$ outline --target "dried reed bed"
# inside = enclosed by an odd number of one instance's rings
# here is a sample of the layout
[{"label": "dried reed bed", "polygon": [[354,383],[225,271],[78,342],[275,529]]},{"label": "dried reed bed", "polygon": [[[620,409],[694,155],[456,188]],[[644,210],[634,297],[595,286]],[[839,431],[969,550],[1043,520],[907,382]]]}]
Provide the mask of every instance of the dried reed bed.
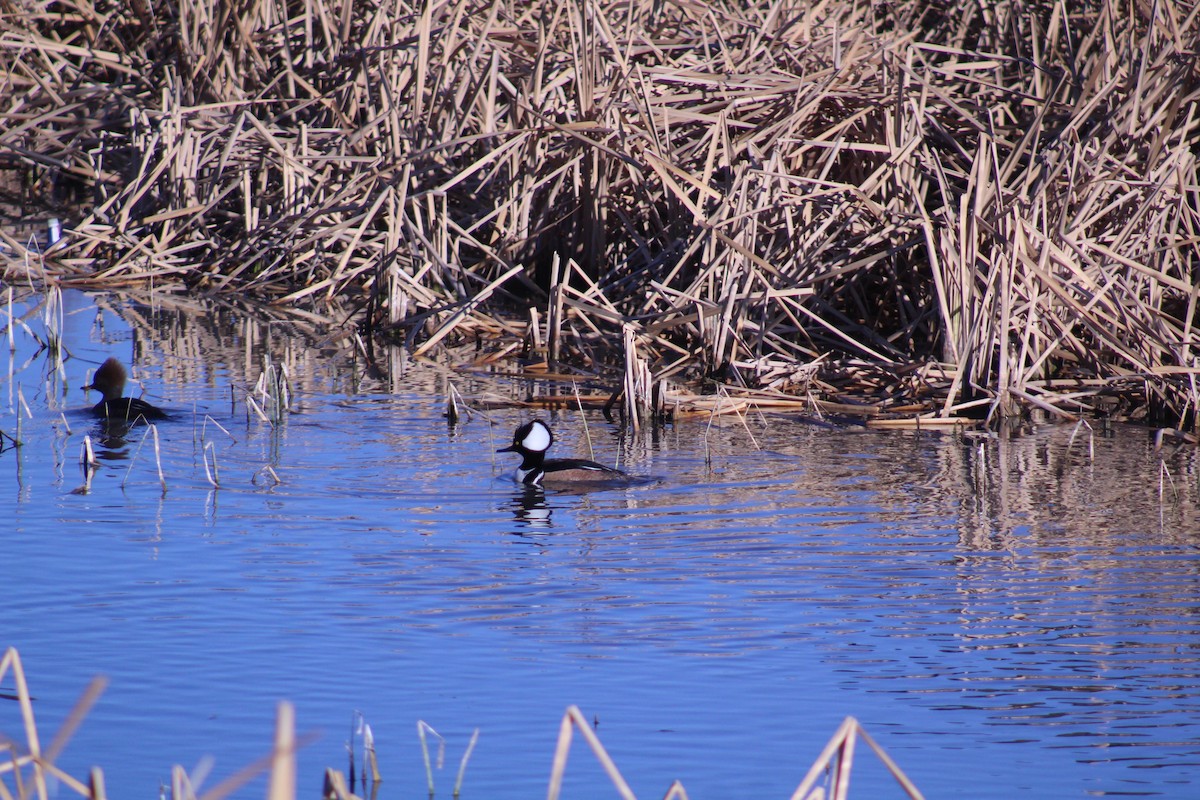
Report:
[{"label": "dried reed bed", "polygon": [[398,333],[419,354],[464,340],[613,376],[635,421],[675,406],[705,411],[697,392],[720,386],[738,402],[788,408],[823,401],[832,409],[923,418],[925,424],[1038,410],[1063,418],[1097,411],[1196,429],[1196,355],[1198,7],[1177,1],[938,5],[908,0],[891,3],[577,1],[523,5],[470,0],[425,3],[266,2],[52,6],[7,0],[0,18],[0,159],[24,172],[26,188],[52,184],[83,203],[67,244],[43,259],[8,237],[9,269],[47,270],[67,284],[117,287],[166,283],[194,291],[250,293],[280,304],[318,307],[339,297],[366,331]]}]

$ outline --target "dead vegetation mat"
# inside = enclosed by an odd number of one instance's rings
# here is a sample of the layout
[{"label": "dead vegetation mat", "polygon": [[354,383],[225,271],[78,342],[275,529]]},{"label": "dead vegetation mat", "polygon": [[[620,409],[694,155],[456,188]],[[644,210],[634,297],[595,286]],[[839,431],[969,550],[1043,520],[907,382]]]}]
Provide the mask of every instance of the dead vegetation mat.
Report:
[{"label": "dead vegetation mat", "polygon": [[418,354],[475,347],[473,360],[522,355],[544,370],[608,376],[634,420],[721,402],[809,407],[937,422],[1006,418],[1034,411],[1064,418],[1097,413],[1196,429],[1198,35],[1200,6],[1181,2],[994,3],[585,0],[563,2],[310,0],[170,3],[0,1],[0,193],[17,217],[48,210],[64,218],[65,237],[53,245],[0,230],[4,280],[116,289],[151,286],[192,293],[236,293],[290,308],[346,307],[350,329],[402,340]]}]

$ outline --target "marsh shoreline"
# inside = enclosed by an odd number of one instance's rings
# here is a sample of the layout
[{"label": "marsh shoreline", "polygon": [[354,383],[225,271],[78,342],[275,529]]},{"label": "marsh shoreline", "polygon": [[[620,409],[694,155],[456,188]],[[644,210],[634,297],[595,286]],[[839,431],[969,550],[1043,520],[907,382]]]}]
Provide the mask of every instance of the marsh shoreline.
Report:
[{"label": "marsh shoreline", "polygon": [[1070,7],[1002,3],[953,11],[916,2],[819,6],[580,2],[519,7],[462,1],[385,7],[319,0],[302,4],[247,3],[230,12],[215,2],[53,9],[18,1],[0,20],[0,187],[15,217],[46,209],[63,219],[64,238],[50,248],[0,229],[4,282],[252,298],[275,307],[337,320],[347,338],[404,343],[416,358],[447,350],[605,382],[627,421],[635,427],[672,415],[779,404],[911,425],[992,425],[1033,413],[1067,421],[1100,416],[1196,433],[1197,167],[1197,15],[1170,1],[1150,9],[1096,0]]}]

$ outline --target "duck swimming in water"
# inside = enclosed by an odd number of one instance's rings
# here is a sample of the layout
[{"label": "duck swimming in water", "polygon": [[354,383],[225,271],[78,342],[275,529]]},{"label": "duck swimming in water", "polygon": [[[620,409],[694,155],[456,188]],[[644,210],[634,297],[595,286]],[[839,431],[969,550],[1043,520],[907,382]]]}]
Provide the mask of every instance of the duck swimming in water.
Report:
[{"label": "duck swimming in water", "polygon": [[166,412],[141,399],[122,397],[128,376],[125,366],[117,359],[110,356],[94,373],[91,384],[81,387],[85,390],[97,390],[103,395],[103,399],[92,408],[92,413],[109,421],[133,424],[140,420],[161,420],[169,418]]},{"label": "duck swimming in water", "polygon": [[590,460],[569,458],[546,459],[546,452],[553,443],[554,437],[548,425],[541,420],[534,420],[517,428],[511,445],[496,452],[516,452],[522,456],[522,461],[516,471],[515,480],[528,486],[541,486],[549,484],[574,483],[600,484],[604,483],[621,484],[630,482],[630,476],[625,472]]}]

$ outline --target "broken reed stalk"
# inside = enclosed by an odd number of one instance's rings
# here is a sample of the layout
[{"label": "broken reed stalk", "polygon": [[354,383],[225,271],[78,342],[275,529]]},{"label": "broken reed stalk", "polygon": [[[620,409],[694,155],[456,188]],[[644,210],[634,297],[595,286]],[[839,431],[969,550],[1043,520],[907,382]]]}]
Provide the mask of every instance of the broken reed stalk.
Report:
[{"label": "broken reed stalk", "polygon": [[57,366],[61,365],[63,357],[62,346],[62,333],[64,326],[64,313],[61,288],[53,284],[46,290],[43,308],[43,325],[46,332],[46,344],[51,357]]},{"label": "broken reed stalk", "polygon": [[[361,738],[363,749],[363,755],[361,771],[361,783],[365,790],[369,783],[377,788],[383,779],[379,769],[372,728],[366,721],[361,711],[355,710],[352,715],[351,731],[347,746],[349,761],[348,769],[349,785],[347,792],[353,792],[356,779],[356,741]],[[331,782],[331,776],[326,776],[327,788]],[[367,772],[370,768],[370,782]],[[325,796],[330,796],[328,789]],[[341,778],[343,785],[345,779]]]},{"label": "broken reed stalk", "polygon": [[[429,793],[432,798],[434,794],[433,764],[430,757],[426,732],[438,738],[438,746],[436,768],[440,770],[443,766],[445,754],[445,740],[438,732],[422,720],[419,720],[417,726],[427,778]],[[460,794],[461,788],[468,762],[479,736],[479,729],[475,729],[462,756],[452,792],[452,796],[457,798]],[[381,779],[376,767],[374,771],[374,778],[377,783]]]},{"label": "broken reed stalk", "polygon": [[108,678],[101,676],[96,676],[90,683],[76,703],[67,719],[56,733],[50,744],[44,751],[41,757],[50,763],[54,762],[66,747],[72,737],[82,723],[84,719],[106,688],[108,684]]},{"label": "broken reed stalk", "polygon": [[433,773],[433,766],[431,762],[426,734],[427,732],[438,738],[437,769],[441,769],[444,759],[445,743],[444,738],[423,720],[418,720],[417,726],[427,778],[428,790],[431,797],[435,792]]},{"label": "broken reed stalk", "polygon": [[470,418],[470,409],[459,391],[453,382],[448,382],[447,398],[446,405],[446,415],[448,425],[453,426],[458,425],[465,412],[468,419]]},{"label": "broken reed stalk", "polygon": [[461,788],[465,775],[465,771],[471,755],[479,737],[480,731],[477,727],[473,732],[460,762],[459,770],[456,776],[453,792],[453,797],[458,798],[461,793]]},{"label": "broken reed stalk", "polygon": [[[352,713],[352,721],[349,739],[347,742],[347,752],[349,761],[347,775],[348,773],[353,781],[355,774],[355,760],[356,754],[355,743],[365,724],[365,719],[363,715],[360,711],[356,710]],[[365,781],[365,770],[364,772],[364,783]],[[325,794],[328,796],[328,789]]]},{"label": "broken reed stalk", "polygon": [[248,423],[251,411],[261,422],[274,426],[273,420],[267,416],[259,405],[250,394],[246,396],[247,416]]},{"label": "broken reed stalk", "polygon": [[[0,781],[0,796],[49,800],[48,779],[53,779],[86,800],[106,800],[103,772],[97,766],[90,769],[87,783],[83,783],[57,766],[55,762],[107,686],[107,679],[97,676],[89,684],[48,746],[43,749],[34,715],[32,699],[18,650],[10,646],[0,658],[0,682],[11,673],[23,726],[24,739],[7,760],[0,761],[0,778],[11,773],[18,787],[15,795]],[[271,753],[243,768],[199,796],[199,800],[222,800],[264,772],[269,772],[267,800],[296,800],[296,751],[316,737],[310,736],[298,739],[295,733],[295,714],[293,704],[282,702],[277,705],[275,732]],[[197,800],[196,787],[202,782],[204,770],[192,777],[181,767],[175,765],[171,772],[170,800]],[[21,771],[26,768],[31,768],[33,781],[26,785]],[[353,798],[352,794],[346,792],[338,797]]]},{"label": "broken reed stalk", "polygon": [[[204,445],[203,456],[203,460],[206,474],[206,478],[213,488],[220,488],[219,477],[215,447],[214,443],[208,442]],[[209,455],[211,451],[212,467],[210,472],[209,466]]]},{"label": "broken reed stalk", "polygon": [[17,386],[17,398],[18,406],[17,410],[18,422],[23,411],[25,416],[31,419],[33,418],[32,412],[23,394],[23,388],[19,383]]},{"label": "broken reed stalk", "polygon": [[571,744],[574,732],[578,731],[588,745],[623,800],[637,800],[635,795],[577,706],[572,705],[568,707],[562,718],[553,760],[549,787],[547,795],[548,800],[557,800],[560,796]]},{"label": "broken reed stalk", "polygon": [[322,796],[332,800],[358,800],[348,785],[345,775],[333,768],[326,768]]},{"label": "broken reed stalk", "polygon": [[379,770],[377,757],[371,725],[367,724],[364,726],[363,739],[365,762],[364,769],[369,767],[371,771],[372,782],[377,785],[382,779],[381,774]]},{"label": "broken reed stalk", "polygon": [[547,331],[546,335],[547,361],[551,369],[555,369],[559,359],[561,350],[560,343],[563,309],[562,265],[560,253],[554,251],[552,255],[550,281],[550,294],[547,307]]},{"label": "broken reed stalk", "polygon": [[142,448],[148,437],[152,437],[155,457],[155,464],[162,492],[165,496],[167,489],[167,485],[161,462],[161,452],[157,426],[153,424],[147,424],[146,429],[139,441],[137,447],[132,455],[124,477],[120,485],[124,489]]},{"label": "broken reed stalk", "polygon": [[754,447],[755,450],[761,450],[760,446],[749,427],[746,419],[742,412],[728,395],[728,392],[722,387],[720,392],[724,399],[728,399],[734,412]]},{"label": "broken reed stalk", "polygon": [[17,390],[17,398],[18,406],[16,412],[16,424],[14,442],[18,443],[23,441],[22,428],[22,410],[30,414],[28,407],[24,400],[23,395],[22,388],[18,383]]},{"label": "broken reed stalk", "polygon": [[[166,494],[167,486],[161,463],[161,451],[157,425],[149,423],[148,427],[153,438],[154,451],[155,455],[155,464],[161,488],[164,495]],[[214,460],[214,469],[215,467],[215,458]]]},{"label": "broken reed stalk", "polygon": [[1076,424],[1068,440],[1067,446],[1067,450],[1070,450],[1074,443],[1077,436],[1081,429],[1086,428],[1087,432],[1088,451],[1089,459],[1094,461],[1095,457],[1094,442],[1094,432],[1092,427],[1086,420],[1081,418]]},{"label": "broken reed stalk", "polygon": [[589,452],[589,459],[595,460],[595,456],[594,449],[586,414],[584,412],[582,401],[580,396],[577,382],[572,381],[572,391],[578,407],[585,434],[585,440],[587,444]]},{"label": "broken reed stalk", "polygon": [[91,490],[91,484],[98,465],[91,440],[89,435],[85,434],[80,453],[80,465],[83,476],[83,484],[72,490],[71,494],[88,494]]},{"label": "broken reed stalk", "polygon": [[1179,501],[1178,490],[1175,485],[1173,477],[1169,468],[1164,460],[1160,458],[1159,481],[1159,497],[1160,511],[1164,505],[1166,485],[1170,486],[1175,502]]},{"label": "broken reed stalk", "polygon": [[550,291],[547,340],[547,360],[552,369],[560,361],[563,311],[563,287],[559,284],[553,284]]},{"label": "broken reed stalk", "polygon": [[282,483],[281,480],[270,465],[265,465],[252,476],[252,483],[257,485],[259,476],[264,475],[270,478],[272,482],[272,486],[276,486]]},{"label": "broken reed stalk", "polygon": [[669,788],[663,800],[689,800],[687,792],[679,780],[675,780]]},{"label": "broken reed stalk", "polygon": [[712,426],[714,420],[716,416],[714,408],[709,415],[704,434],[703,441],[705,456],[705,462],[706,470],[711,472],[712,466],[711,452],[708,439]]},{"label": "broken reed stalk", "polygon": [[[277,704],[275,731],[271,752],[243,767],[200,795],[198,800],[222,800],[264,773],[268,773],[268,800],[295,800],[296,772],[295,754],[302,747],[316,739],[312,733],[298,738],[295,733],[295,712],[291,703],[284,701]],[[190,800],[195,797],[190,788],[191,783],[199,784],[203,775],[189,777],[182,769],[178,768],[184,784],[188,787],[188,794],[173,794],[171,800]]]},{"label": "broken reed stalk", "polygon": [[209,415],[205,414],[200,430],[199,441],[206,441],[206,429],[210,423],[227,436],[232,442],[236,444],[238,440],[223,426]]},{"label": "broken reed stalk", "polygon": [[41,800],[45,800],[47,796],[45,777],[40,766],[41,750],[40,741],[34,717],[31,697],[18,651],[13,647],[8,647],[0,661],[0,679],[8,672],[12,674],[23,724],[25,737],[25,749],[29,755],[16,757],[12,762],[0,765],[0,775],[12,770],[20,782],[19,768],[29,763],[34,763],[34,789]]},{"label": "broken reed stalk", "polygon": [[191,780],[186,770],[181,765],[174,765],[171,770],[171,800],[196,800],[197,796]]},{"label": "broken reed stalk", "polygon": [[88,794],[84,796],[91,797],[91,800],[107,800],[107,795],[103,772],[100,767],[92,767],[89,771]]},{"label": "broken reed stalk", "polygon": [[296,755],[297,745],[295,731],[295,711],[292,703],[280,702],[278,706],[270,772],[267,800],[296,800]]},{"label": "broken reed stalk", "polygon": [[[906,794],[913,800],[923,800],[923,795],[892,759],[853,717],[847,717],[833,735],[793,794],[790,800],[810,800],[815,797],[829,797],[833,800],[846,800],[857,738],[861,736],[882,762]],[[829,774],[832,785],[827,793],[818,788],[814,791],[815,784],[823,774]]]},{"label": "broken reed stalk", "polygon": [[290,410],[291,390],[291,384],[287,363],[280,364],[277,391],[281,416]]},{"label": "broken reed stalk", "polygon": [[627,421],[636,434],[644,426],[654,421],[654,410],[651,404],[651,393],[652,379],[649,367],[645,360],[638,355],[636,337],[632,326],[625,325],[622,332],[623,336],[625,360],[624,381],[624,409]]},{"label": "broken reed stalk", "polygon": [[290,410],[291,387],[286,365],[282,364],[277,368],[273,363],[269,352],[263,354],[261,371],[252,392],[246,396],[248,422],[251,411],[261,421],[275,427],[284,421]]},{"label": "broken reed stalk", "polygon": [[[92,793],[89,787],[60,769],[54,762],[64,749],[86,715],[106,686],[107,680],[101,677],[94,678],[75,705],[48,748],[42,749],[33,710],[32,699],[17,648],[9,647],[0,660],[0,681],[8,672],[12,674],[24,729],[24,755],[13,754],[8,761],[0,762],[0,776],[11,772],[17,784],[17,795],[23,798],[33,793],[41,800],[47,800],[47,777],[60,781],[73,791],[90,800],[99,800],[99,796]],[[32,766],[33,782],[31,786],[24,786],[21,771],[26,766]],[[12,796],[4,784],[0,782],[0,793],[7,797]],[[93,769],[93,786],[98,772]]]}]

